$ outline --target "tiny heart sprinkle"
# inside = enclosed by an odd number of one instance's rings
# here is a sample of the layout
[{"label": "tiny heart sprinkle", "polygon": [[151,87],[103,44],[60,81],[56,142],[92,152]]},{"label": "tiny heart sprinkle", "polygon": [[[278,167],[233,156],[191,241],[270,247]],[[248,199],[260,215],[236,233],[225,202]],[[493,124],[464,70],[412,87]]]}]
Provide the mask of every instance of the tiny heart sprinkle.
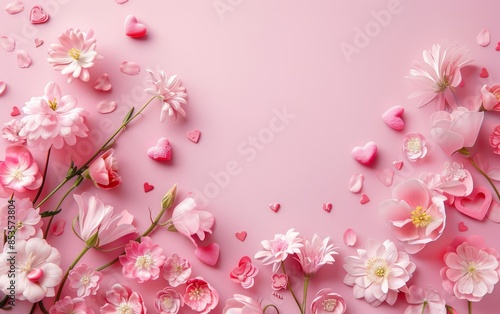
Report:
[{"label": "tiny heart sprinkle", "polygon": [[205,247],[197,247],[195,250],[195,256],[202,262],[210,266],[215,266],[218,260],[220,251],[219,245],[215,243],[212,243]]},{"label": "tiny heart sprinkle", "polygon": [[12,117],[20,115],[20,111],[19,110],[15,105],[12,109],[11,113],[10,114]]},{"label": "tiny heart sprinkle", "polygon": [[240,232],[236,232],[235,234],[236,238],[242,242],[245,241],[245,240],[247,236],[247,232],[246,231],[242,231]]},{"label": "tiny heart sprinkle", "polygon": [[404,128],[405,124],[402,118],[404,112],[404,108],[401,106],[394,106],[385,112],[382,116],[383,121],[391,128],[398,131],[402,130]]},{"label": "tiny heart sprinkle", "polygon": [[154,186],[149,184],[150,183],[146,182],[144,184],[144,191],[145,193],[149,192],[154,189]]},{"label": "tiny heart sprinkle", "polygon": [[482,78],[486,78],[489,77],[489,74],[486,68],[482,68],[480,74],[478,75]]},{"label": "tiny heart sprinkle", "polygon": [[31,23],[36,24],[41,24],[47,22],[49,19],[49,14],[45,12],[41,6],[37,5],[31,9],[30,15],[30,19]]},{"label": "tiny heart sprinkle", "polygon": [[367,195],[363,193],[361,196],[360,203],[363,205],[369,202],[370,200]]},{"label": "tiny heart sprinkle", "polygon": [[145,36],[147,32],[147,28],[144,24],[138,23],[138,21],[136,17],[132,15],[130,15],[126,17],[125,24],[125,32],[127,36],[134,38],[139,38]]},{"label": "tiny heart sprinkle", "polygon": [[156,161],[167,161],[171,159],[172,154],[172,150],[169,142],[166,138],[162,137],[157,142],[156,146],[154,146],[148,149],[147,153],[148,157]]},{"label": "tiny heart sprinkle", "polygon": [[195,143],[198,143],[199,139],[200,139],[201,133],[199,130],[196,129],[192,131],[188,131],[187,134],[186,133],[188,139]]},{"label": "tiny heart sprinkle", "polygon": [[397,170],[401,170],[403,166],[403,161],[395,161],[394,160],[393,165]]},{"label": "tiny heart sprinkle", "polygon": [[326,203],[322,204],[322,206],[323,210],[329,213],[331,212],[332,208],[333,207],[331,203]]},{"label": "tiny heart sprinkle", "polygon": [[465,232],[468,231],[468,227],[463,223],[465,222],[459,222],[458,226],[458,230],[461,232]]},{"label": "tiny heart sprinkle", "polygon": [[39,38],[35,38],[34,41],[36,49],[37,48],[44,44],[44,41],[43,40]]},{"label": "tiny heart sprinkle", "polygon": [[280,208],[280,204],[278,203],[273,203],[275,204],[270,204],[269,206],[272,211],[277,212]]}]

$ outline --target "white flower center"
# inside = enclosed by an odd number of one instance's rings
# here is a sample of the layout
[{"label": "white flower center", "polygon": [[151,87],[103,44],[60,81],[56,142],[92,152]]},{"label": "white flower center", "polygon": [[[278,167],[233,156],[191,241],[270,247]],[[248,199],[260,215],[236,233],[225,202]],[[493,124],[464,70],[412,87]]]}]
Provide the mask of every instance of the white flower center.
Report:
[{"label": "white flower center", "polygon": [[81,52],[81,51],[75,48],[71,48],[68,52],[68,55],[75,60],[79,60]]},{"label": "white flower center", "polygon": [[121,303],[118,307],[116,313],[119,314],[133,314],[133,310],[131,306],[127,303]]},{"label": "white flower center", "polygon": [[337,305],[337,300],[333,299],[327,299],[322,302],[323,309],[328,312],[333,312],[335,309]]},{"label": "white flower center", "polygon": [[16,168],[12,170],[11,169],[10,176],[13,178],[17,180],[22,180],[24,176],[22,170],[18,168]]},{"label": "white flower center", "polygon": [[406,144],[406,148],[409,152],[413,153],[417,153],[421,151],[421,144],[419,139],[417,138],[412,138],[408,140]]},{"label": "white flower center", "polygon": [[150,267],[154,262],[153,258],[148,254],[140,256],[139,256],[136,261],[135,266],[143,268],[149,269]]},{"label": "white flower center", "polygon": [[164,307],[168,309],[172,307],[173,303],[172,299],[167,297],[165,297],[164,299],[163,297],[162,303]]},{"label": "white flower center", "polygon": [[380,284],[389,276],[390,271],[386,261],[382,258],[378,257],[374,257],[370,259],[369,259],[367,263],[366,262],[367,273],[368,279],[375,283]]},{"label": "white flower center", "polygon": [[275,239],[277,240],[273,240],[271,247],[273,253],[284,252],[288,247],[288,242],[282,239]]},{"label": "white flower center", "polygon": [[90,279],[88,275],[83,275],[81,279],[80,280],[81,284],[84,286],[88,286],[90,283]]}]

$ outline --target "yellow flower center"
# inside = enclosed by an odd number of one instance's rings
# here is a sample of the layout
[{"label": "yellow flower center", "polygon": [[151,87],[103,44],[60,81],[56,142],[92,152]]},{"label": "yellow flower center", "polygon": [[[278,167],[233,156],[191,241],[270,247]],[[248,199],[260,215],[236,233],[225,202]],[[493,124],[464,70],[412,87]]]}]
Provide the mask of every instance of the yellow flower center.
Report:
[{"label": "yellow flower center", "polygon": [[385,267],[378,267],[375,271],[376,276],[380,277],[384,277],[386,273],[386,271]]},{"label": "yellow flower center", "polygon": [[79,60],[81,52],[81,51],[75,48],[71,48],[68,52],[68,55],[75,60]]},{"label": "yellow flower center", "polygon": [[138,257],[136,261],[135,265],[139,267],[149,269],[151,265],[154,262],[150,255],[143,255],[139,257]]},{"label": "yellow flower center", "polygon": [[438,84],[438,88],[436,92],[442,92],[447,89],[450,85],[449,81],[448,83],[448,79],[445,75],[440,82]]},{"label": "yellow flower center", "polygon": [[431,221],[431,216],[425,212],[421,206],[417,206],[416,209],[411,212],[411,217],[413,224],[417,227],[425,227],[429,225]]},{"label": "yellow flower center", "polygon": [[57,101],[55,97],[53,100],[49,100],[48,103],[49,103],[49,107],[54,111],[56,110],[57,106]]},{"label": "yellow flower center", "polygon": [[172,307],[173,303],[171,298],[163,298],[162,303],[163,304],[165,308],[170,309],[168,308]]},{"label": "yellow flower center", "polygon": [[322,302],[323,309],[328,312],[333,312],[335,309],[337,305],[337,300],[333,299],[327,299]]},{"label": "yellow flower center", "polygon": [[387,263],[383,258],[377,257],[373,257],[367,261],[366,265],[368,278],[373,282],[377,284],[381,284],[389,275],[390,270],[389,269]]},{"label": "yellow flower center", "polygon": [[88,286],[90,282],[90,280],[89,276],[85,275],[81,278],[80,282],[85,286]]},{"label": "yellow flower center", "polygon": [[406,144],[406,149],[412,153],[416,153],[421,151],[421,144],[418,138],[412,138],[408,140]]},{"label": "yellow flower center", "polygon": [[133,314],[133,310],[131,306],[126,303],[123,303],[119,305],[116,312],[119,314]]},{"label": "yellow flower center", "polygon": [[203,297],[204,293],[202,289],[197,288],[192,290],[189,293],[190,300],[201,300]]}]

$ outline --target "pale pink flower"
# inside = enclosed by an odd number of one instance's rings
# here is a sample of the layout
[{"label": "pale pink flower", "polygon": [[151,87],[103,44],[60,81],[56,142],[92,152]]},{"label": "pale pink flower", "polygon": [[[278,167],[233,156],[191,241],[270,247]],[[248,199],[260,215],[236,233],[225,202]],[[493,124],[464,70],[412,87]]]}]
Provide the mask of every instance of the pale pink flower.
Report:
[{"label": "pale pink flower", "polygon": [[427,50],[423,51],[423,61],[415,61],[410,72],[409,78],[418,82],[423,86],[423,89],[411,94],[408,98],[420,98],[419,107],[426,105],[436,98],[438,110],[444,110],[447,108],[456,109],[457,105],[453,95],[454,90],[462,81],[461,69],[472,61],[465,57],[466,51],[465,47],[458,48],[456,43],[445,43],[433,45],[431,50]]},{"label": "pale pink flower", "polygon": [[88,69],[94,65],[94,60],[100,58],[95,50],[96,44],[96,40],[93,36],[93,30],[91,29],[86,33],[76,29],[70,28],[58,36],[59,44],[54,44],[50,45],[48,62],[53,65],[55,71],[61,71],[62,75],[67,75],[68,83],[71,83],[73,79],[78,78],[85,82],[89,82],[90,76]]},{"label": "pale pink flower", "polygon": [[422,180],[410,179],[399,184],[393,189],[392,196],[394,198],[385,201],[380,205],[379,210],[380,214],[385,221],[389,223],[397,239],[401,242],[408,253],[414,254],[422,250],[427,243],[437,240],[442,234],[445,228],[446,216],[444,202],[446,198],[442,196],[435,196]]},{"label": "pale pink flower", "polygon": [[258,273],[258,268],[252,264],[250,257],[245,256],[240,259],[237,267],[233,268],[230,273],[230,278],[233,282],[238,283],[245,289],[251,288],[254,284],[254,278]]},{"label": "pale pink flower", "polygon": [[444,111],[439,111],[432,114],[431,119],[431,123],[432,127],[431,131],[431,135],[433,139],[441,148],[446,154],[450,155],[463,148],[472,147],[475,143],[479,133],[484,117],[484,112],[469,111],[466,107],[459,107],[451,113]]},{"label": "pale pink flower", "polygon": [[42,182],[42,177],[37,163],[28,149],[23,146],[15,145],[11,145],[5,148],[5,161],[0,161],[0,183],[5,188],[20,192],[24,192],[27,190],[35,190],[39,188]]},{"label": "pale pink flower", "polygon": [[192,270],[190,262],[176,254],[172,254],[172,256],[168,257],[165,262],[163,266],[163,276],[169,283],[172,287],[176,287],[180,285],[185,283],[191,275]]},{"label": "pale pink flower", "polygon": [[428,286],[425,290],[420,287],[413,285],[405,292],[406,300],[410,304],[405,310],[404,314],[447,314],[446,306],[446,302],[436,290],[434,287]]},{"label": "pale pink flower", "polygon": [[427,154],[427,149],[426,145],[425,138],[422,134],[418,133],[409,133],[404,136],[402,150],[404,154],[405,154],[409,161],[415,162],[419,160],[424,158]]},{"label": "pale pink flower", "polygon": [[26,137],[20,135],[21,130],[23,125],[20,121],[21,120],[13,119],[12,120],[4,124],[4,126],[2,129],[2,137],[8,141],[14,144],[20,145],[25,143],[26,141]]},{"label": "pale pink flower", "polygon": [[94,310],[89,306],[87,304],[83,298],[75,298],[73,299],[68,296],[56,302],[49,310],[49,314],[95,314]]},{"label": "pale pink flower", "polygon": [[188,280],[186,284],[186,292],[183,297],[184,303],[190,307],[193,310],[201,314],[205,314],[210,312],[217,306],[219,299],[219,295],[217,291],[207,282],[201,277],[196,277]]},{"label": "pale pink flower", "polygon": [[[15,260],[15,297],[19,300],[27,300],[32,303],[38,302],[46,297],[51,297],[55,295],[55,287],[62,281],[63,273],[60,265],[61,256],[58,250],[50,245],[43,238],[31,238],[27,240],[15,240],[14,248],[6,242],[3,252],[0,255],[0,289],[6,294],[10,294],[11,270],[11,261]],[[14,256],[8,252],[13,251],[18,253]]]},{"label": "pale pink flower", "polygon": [[113,156],[114,152],[114,149],[110,149],[98,157],[90,164],[88,169],[84,172],[84,176],[92,180],[95,186],[99,188],[104,190],[108,190],[116,187],[121,184],[122,181],[120,176],[117,174],[118,168],[118,164],[117,159]]},{"label": "pale pink flower", "polygon": [[48,150],[51,146],[57,149],[62,148],[65,143],[69,145],[75,145],[77,141],[77,137],[83,138],[87,137],[88,129],[84,122],[84,118],[88,113],[82,108],[77,107],[77,101],[75,97],[68,95],[62,96],[59,86],[53,82],[49,82],[45,87],[44,92],[44,96],[38,97],[32,97],[30,101],[26,102],[24,107],[22,108],[26,116],[22,118],[21,122],[23,126],[19,134],[27,138],[28,145],[33,146],[37,146],[44,151]]},{"label": "pale pink flower", "polygon": [[326,288],[319,290],[311,304],[311,310],[312,314],[326,314],[330,313],[335,314],[341,314],[345,313],[346,309],[346,304],[342,296],[336,293],[332,289]]},{"label": "pale pink flower", "polygon": [[239,294],[234,294],[233,297],[227,300],[221,314],[264,314],[263,310],[261,306],[258,302],[251,298],[247,296]]},{"label": "pale pink flower", "polygon": [[256,253],[255,256],[256,259],[262,259],[262,263],[265,265],[273,264],[273,273],[277,272],[283,261],[285,261],[288,255],[295,254],[299,253],[301,248],[303,247],[302,240],[299,236],[300,234],[299,232],[295,232],[293,228],[287,231],[286,234],[276,234],[273,240],[265,240],[261,242],[264,250]]},{"label": "pale pink flower", "polygon": [[190,197],[185,199],[174,208],[172,216],[172,223],[177,231],[190,239],[196,247],[197,245],[192,236],[196,234],[202,242],[205,238],[205,232],[212,234],[211,228],[213,227],[215,220],[213,214],[207,211],[199,210],[194,199]]},{"label": "pale pink flower", "polygon": [[328,264],[332,264],[336,261],[333,256],[334,255],[338,254],[332,244],[329,244],[329,237],[322,239],[316,234],[314,234],[311,242],[305,239],[304,245],[300,249],[298,253],[296,258],[300,264],[304,275],[310,277],[314,275],[323,265]]},{"label": "pale pink flower", "polygon": [[153,87],[145,90],[149,94],[159,97],[163,104],[161,111],[160,121],[164,122],[167,114],[177,120],[177,115],[179,114],[185,117],[187,115],[181,106],[186,104],[187,95],[185,92],[185,88],[181,86],[181,81],[176,75],[168,76],[161,70],[156,76],[151,70],[147,70],[150,74]]},{"label": "pale pink flower", "polygon": [[481,95],[482,105],[484,109],[489,111],[491,110],[496,111],[500,111],[500,85],[494,85],[489,87],[485,84],[481,89]]},{"label": "pale pink flower", "polygon": [[349,286],[353,286],[354,298],[365,298],[366,301],[373,306],[378,306],[384,301],[391,305],[395,303],[399,291],[411,277],[416,268],[415,264],[411,262],[407,253],[399,252],[395,244],[388,239],[381,244],[371,238],[367,242],[367,249],[357,249],[358,256],[349,256],[345,258],[344,268],[347,273],[344,279],[344,283]]},{"label": "pale pink flower", "polygon": [[100,314],[121,314],[125,313],[129,314],[146,314],[147,310],[142,297],[138,292],[134,291],[128,287],[120,284],[114,284],[110,290],[106,292],[106,303],[100,310]]},{"label": "pale pink flower", "polygon": [[472,176],[468,170],[464,168],[463,164],[459,162],[447,162],[444,163],[444,168],[441,174],[427,173],[422,173],[419,178],[422,181],[427,185],[427,187],[433,191],[442,195],[449,194],[446,196],[452,196],[461,197],[469,195],[473,189],[473,180]]},{"label": "pale pink flower", "polygon": [[139,283],[142,283],[149,280],[154,280],[158,279],[160,273],[160,269],[163,265],[166,259],[160,246],[152,241],[150,237],[145,236],[141,238],[141,242],[139,242],[132,240],[125,246],[125,255],[119,256],[119,260],[123,267],[122,270],[124,277],[128,278],[137,279]]},{"label": "pale pink flower", "polygon": [[70,271],[68,276],[69,282],[69,288],[76,291],[78,297],[86,297],[90,295],[96,295],[99,288],[99,284],[102,279],[103,275],[101,272],[97,271],[83,263],[82,263]]},{"label": "pale pink flower", "polygon": [[491,146],[493,149],[493,153],[500,155],[500,125],[497,125],[491,133],[489,138],[489,142]]},{"label": "pale pink flower", "polygon": [[487,248],[483,238],[479,236],[472,236],[467,239],[460,238],[455,241],[444,256],[446,267],[441,269],[441,276],[443,280],[443,286],[449,293],[453,293],[458,299],[465,299],[472,302],[479,302],[487,293],[492,293],[495,285],[499,280],[500,275],[499,256],[497,252],[491,248]]},{"label": "pale pink flower", "polygon": [[156,294],[156,298],[154,301],[154,307],[157,313],[164,314],[177,314],[182,306],[184,305],[184,301],[182,297],[179,293],[172,289],[166,288],[160,291]]},{"label": "pale pink flower", "polygon": [[[12,200],[8,199],[0,199],[3,205],[0,208],[0,229],[6,231],[7,233],[15,230],[15,236],[16,240],[26,240],[34,236],[41,227],[43,223],[39,212],[39,208],[34,209],[32,203],[28,198],[20,199],[14,197]],[[12,210],[13,205],[15,209],[15,225],[9,224],[9,221],[14,221],[9,214]],[[11,229],[14,225],[15,229]],[[9,205],[11,208],[9,211]],[[9,225],[11,228],[9,231]]]}]

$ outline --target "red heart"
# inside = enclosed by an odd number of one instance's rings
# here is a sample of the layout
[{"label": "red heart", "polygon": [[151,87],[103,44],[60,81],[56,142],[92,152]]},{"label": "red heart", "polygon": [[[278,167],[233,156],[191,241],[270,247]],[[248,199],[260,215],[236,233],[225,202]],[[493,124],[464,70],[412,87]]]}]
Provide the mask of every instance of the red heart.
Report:
[{"label": "red heart", "polygon": [[10,115],[14,117],[15,116],[16,116],[20,115],[20,111],[19,110],[15,105],[12,109],[12,110]]},{"label": "red heart", "polygon": [[187,134],[188,139],[195,143],[197,143],[198,142],[201,135],[201,132],[198,130],[196,129],[192,131],[188,131]]},{"label": "red heart", "polygon": [[167,161],[171,159],[172,153],[171,147],[168,140],[166,138],[162,137],[157,142],[156,146],[154,146],[148,149],[147,153],[149,158],[150,158],[157,161]]},{"label": "red heart", "polygon": [[205,247],[197,247],[195,250],[195,256],[202,262],[210,266],[215,266],[218,260],[220,251],[219,245],[215,243],[212,243]]},{"label": "red heart", "polygon": [[49,19],[49,14],[45,12],[41,6],[37,5],[31,9],[30,16],[30,20],[32,24],[39,24],[47,22]]},{"label": "red heart", "polygon": [[363,205],[369,202],[370,200],[367,195],[363,193],[361,196],[360,203]]},{"label": "red heart", "polygon": [[243,242],[245,240],[247,236],[247,232],[246,231],[242,231],[240,232],[236,232],[235,234],[236,238]]},{"label": "red heart", "polygon": [[489,74],[486,68],[482,68],[480,74],[478,75],[482,78],[486,78],[490,75]]},{"label": "red heart", "polygon": [[154,186],[149,184],[150,183],[146,182],[144,184],[144,192],[146,192],[146,193],[154,189]]},{"label": "red heart", "polygon": [[147,32],[147,30],[146,26],[138,22],[136,17],[132,15],[130,15],[126,17],[125,24],[125,32],[127,36],[135,38],[139,38],[145,36]]},{"label": "red heart", "polygon": [[461,232],[463,232],[468,231],[468,227],[463,223],[465,222],[459,222],[458,226],[458,230]]},{"label": "red heart", "polygon": [[275,204],[270,204],[269,206],[272,211],[277,212],[280,208],[280,204],[278,203],[273,203]]},{"label": "red heart", "polygon": [[500,51],[500,42],[498,42],[496,48],[495,49],[496,51]]},{"label": "red heart", "polygon": [[486,215],[487,214],[492,201],[492,196],[490,191],[484,187],[481,186],[474,188],[470,195],[463,197],[456,197],[454,204],[457,210],[466,215],[472,218],[479,220],[483,220]]},{"label": "red heart", "polygon": [[332,205],[333,204],[329,203],[324,204],[326,203],[322,204],[322,206],[323,210],[324,210],[329,213],[330,213],[332,209]]}]

